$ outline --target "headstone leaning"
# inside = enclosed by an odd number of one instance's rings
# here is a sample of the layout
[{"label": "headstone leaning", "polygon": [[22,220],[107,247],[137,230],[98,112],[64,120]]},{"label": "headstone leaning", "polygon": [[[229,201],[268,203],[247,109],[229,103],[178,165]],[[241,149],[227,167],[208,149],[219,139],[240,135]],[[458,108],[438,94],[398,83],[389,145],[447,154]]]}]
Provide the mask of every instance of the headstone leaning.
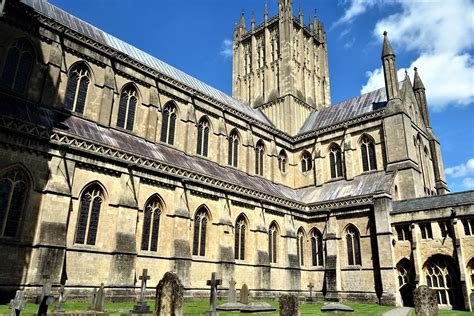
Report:
[{"label": "headstone leaning", "polygon": [[245,284],[244,283],[240,291],[240,303],[245,304],[249,304],[249,290],[247,285]]},{"label": "headstone leaning", "polygon": [[65,289],[63,284],[62,284],[59,289],[58,294],[59,292],[58,300],[57,304],[54,310],[56,312],[65,312],[65,311],[61,304],[64,302],[64,297]]},{"label": "headstone leaning", "polygon": [[216,310],[217,292],[217,286],[222,284],[222,280],[218,279],[216,279],[216,273],[212,271],[212,275],[211,280],[207,280],[207,285],[211,286],[210,301],[210,309],[207,315],[210,316],[216,316],[218,315]]},{"label": "headstone leaning", "polygon": [[424,285],[422,285],[414,290],[414,300],[415,312],[417,316],[438,316],[438,305],[436,291]]},{"label": "headstone leaning", "polygon": [[15,298],[10,301],[10,305],[9,305],[11,309],[11,316],[16,316],[20,315],[21,310],[23,310],[25,306],[24,293],[23,291],[17,290],[15,296]]},{"label": "headstone leaning", "polygon": [[99,290],[94,289],[94,293],[91,305],[89,308],[90,310],[102,312],[104,311],[105,296],[105,292],[104,285],[102,282]]},{"label": "headstone leaning", "polygon": [[280,312],[280,316],[298,316],[300,315],[299,308],[299,304],[297,296],[289,294],[285,295],[282,295],[279,300]]},{"label": "headstone leaning", "polygon": [[235,303],[237,302],[236,297],[236,291],[235,287],[236,283],[232,277],[231,280],[229,282],[228,299],[228,303]]},{"label": "headstone leaning", "polygon": [[171,272],[167,272],[157,285],[156,292],[156,311],[157,316],[183,316],[183,302],[184,288],[177,276],[177,275]]},{"label": "headstone leaning", "polygon": [[150,278],[147,273],[148,271],[147,269],[143,269],[142,275],[138,279],[141,280],[141,289],[139,302],[135,305],[134,306],[132,311],[131,312],[135,314],[147,314],[151,313],[150,309],[146,302],[145,297],[146,287],[146,283]]}]

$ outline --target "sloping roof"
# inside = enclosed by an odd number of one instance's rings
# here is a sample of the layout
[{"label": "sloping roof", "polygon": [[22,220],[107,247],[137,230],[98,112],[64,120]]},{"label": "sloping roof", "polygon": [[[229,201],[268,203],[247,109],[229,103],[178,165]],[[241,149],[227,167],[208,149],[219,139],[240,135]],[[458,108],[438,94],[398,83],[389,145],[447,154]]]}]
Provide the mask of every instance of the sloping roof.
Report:
[{"label": "sloping roof", "polygon": [[424,210],[432,210],[440,208],[449,207],[454,207],[456,206],[474,204],[474,191],[464,191],[466,192],[452,193],[443,195],[426,197],[407,200],[393,202],[393,206],[392,213],[401,213],[413,211]]},{"label": "sloping roof", "polygon": [[0,93],[0,117],[9,117],[14,119],[31,123],[47,129],[60,131],[101,144],[173,166],[211,176],[240,186],[301,203],[313,203],[347,198],[371,194],[385,189],[391,183],[390,178],[382,172],[377,172],[358,176],[351,181],[338,181],[326,184],[320,187],[309,187],[297,190],[293,189],[258,176],[253,176],[234,168],[220,165],[215,162],[196,156],[188,155],[178,149],[159,143],[153,143],[129,133],[108,127],[100,126],[96,123],[77,116],[71,115],[25,101]]},{"label": "sloping roof", "polygon": [[212,87],[174,67],[171,66],[155,57],[115,37],[80,19],[44,0],[21,0],[22,3],[32,8],[43,15],[48,17],[100,43],[108,46],[127,55],[144,64],[194,89],[211,97],[220,102],[268,125],[273,126],[273,125],[260,110],[251,107],[217,89]]},{"label": "sloping roof", "polygon": [[316,130],[342,122],[354,117],[362,115],[382,108],[387,105],[385,88],[382,88],[347,100],[326,108],[311,113],[303,126],[300,130],[300,134],[314,130]]}]

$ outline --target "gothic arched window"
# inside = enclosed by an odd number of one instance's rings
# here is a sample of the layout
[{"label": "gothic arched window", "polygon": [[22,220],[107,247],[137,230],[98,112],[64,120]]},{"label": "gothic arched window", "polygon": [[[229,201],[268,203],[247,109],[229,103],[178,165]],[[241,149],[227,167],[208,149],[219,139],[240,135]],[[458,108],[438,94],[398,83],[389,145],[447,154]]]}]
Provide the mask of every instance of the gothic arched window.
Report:
[{"label": "gothic arched window", "polygon": [[310,152],[304,151],[301,160],[301,171],[304,173],[312,170],[312,160]]},{"label": "gothic arched window", "polygon": [[209,127],[209,121],[204,117],[199,121],[198,125],[197,146],[197,154],[200,155],[207,157],[208,155],[209,132],[210,128]]},{"label": "gothic arched window", "polygon": [[162,205],[161,201],[158,196],[155,195],[148,200],[145,206],[144,211],[144,216],[143,225],[141,246],[141,250],[150,251],[157,251],[158,243],[159,232],[160,220]]},{"label": "gothic arched window", "polygon": [[205,256],[206,241],[206,237],[207,225],[208,219],[206,210],[204,208],[200,208],[196,213],[194,220],[194,224],[193,247],[193,255]]},{"label": "gothic arched window", "polygon": [[324,264],[323,242],[322,234],[321,234],[319,230],[315,229],[313,229],[311,236],[312,261],[312,265],[315,266],[323,266]]},{"label": "gothic arched window", "polygon": [[358,231],[355,227],[351,225],[346,230],[346,241],[347,249],[348,265],[361,265],[360,241],[360,236]]},{"label": "gothic arched window", "polygon": [[161,140],[161,141],[170,145],[173,145],[174,143],[175,132],[177,116],[177,111],[176,107],[172,104],[169,104],[164,107],[162,119]]},{"label": "gothic arched window", "polygon": [[17,40],[9,47],[5,61],[4,67],[0,79],[0,86],[16,93],[24,93],[27,85],[28,79],[34,63],[34,50],[30,42],[23,38]]},{"label": "gothic arched window", "polygon": [[243,216],[239,216],[239,217],[236,222],[235,229],[235,246],[234,253],[235,259],[241,260],[245,260],[245,252],[246,230],[246,222]]},{"label": "gothic arched window", "polygon": [[304,266],[304,246],[305,236],[304,232],[302,228],[301,227],[298,231],[297,238],[297,254],[300,266]]},{"label": "gothic arched window", "polygon": [[228,165],[235,167],[239,166],[238,165],[238,151],[239,139],[238,134],[236,130],[233,130],[230,134],[228,140]]},{"label": "gothic arched window", "polygon": [[255,172],[258,176],[259,175],[263,176],[264,160],[264,156],[265,148],[263,142],[264,141],[259,140],[255,148]]},{"label": "gothic arched window", "polygon": [[335,144],[331,145],[329,154],[330,158],[330,164],[331,178],[338,178],[343,176],[343,170],[342,155],[340,147]]},{"label": "gothic arched window", "polygon": [[377,169],[376,162],[375,150],[375,146],[373,142],[369,137],[365,136],[364,136],[361,141],[361,150],[363,169],[364,173],[366,171],[375,170]]},{"label": "gothic arched window", "polygon": [[281,172],[284,173],[286,172],[287,163],[288,159],[286,152],[283,150],[281,150],[278,157],[278,167]]},{"label": "gothic arched window", "polygon": [[98,228],[100,212],[104,199],[104,195],[100,186],[96,184],[92,184],[84,190],[81,196],[80,201],[79,214],[76,231],[75,243],[80,244],[95,245]]},{"label": "gothic arched window", "polygon": [[268,237],[269,243],[269,255],[270,263],[276,263],[277,261],[277,252],[278,240],[277,242],[278,230],[276,224],[277,223],[272,223],[269,228],[269,233],[268,231],[269,239]]},{"label": "gothic arched window", "polygon": [[67,85],[65,99],[65,108],[78,113],[83,114],[84,112],[85,105],[89,83],[90,83],[90,72],[87,66],[81,63],[74,66],[69,72],[68,82]]},{"label": "gothic arched window", "polygon": [[14,169],[7,172],[2,176],[0,178],[0,237],[16,237],[19,226],[21,217],[28,192],[28,183],[27,178],[24,172],[18,169]]},{"label": "gothic arched window", "polygon": [[120,98],[119,104],[119,108],[117,120],[117,126],[131,131],[133,130],[135,114],[138,101],[137,92],[136,88],[130,84],[125,87],[122,91]]},{"label": "gothic arched window", "polygon": [[452,258],[440,255],[435,255],[429,259],[425,265],[425,269],[424,270],[426,278],[427,286],[431,288],[437,292],[438,304],[448,306],[457,306],[462,304],[462,294],[460,293],[459,274],[456,264]]}]

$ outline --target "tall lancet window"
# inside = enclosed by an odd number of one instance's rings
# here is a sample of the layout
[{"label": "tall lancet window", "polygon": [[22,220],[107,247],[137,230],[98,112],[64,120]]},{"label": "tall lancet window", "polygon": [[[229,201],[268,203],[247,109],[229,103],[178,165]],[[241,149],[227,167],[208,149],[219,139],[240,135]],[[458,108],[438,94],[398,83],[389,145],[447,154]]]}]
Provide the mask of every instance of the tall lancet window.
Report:
[{"label": "tall lancet window", "polygon": [[228,138],[228,165],[235,167],[239,166],[238,165],[238,155],[239,137],[235,129],[230,134]]},{"label": "tall lancet window", "polygon": [[342,155],[340,147],[335,144],[331,145],[329,152],[330,162],[331,179],[332,178],[336,178],[343,177],[343,168]]},{"label": "tall lancet window", "polygon": [[264,154],[265,150],[263,142],[260,140],[259,140],[255,148],[255,172],[258,176],[259,175],[263,176],[264,160]]},{"label": "tall lancet window", "polygon": [[346,243],[347,247],[348,265],[361,265],[360,241],[360,236],[358,230],[354,226],[350,225],[346,230]]},{"label": "tall lancet window", "polygon": [[277,255],[278,239],[277,241],[278,235],[278,231],[277,227],[275,223],[272,223],[269,228],[268,234],[269,248],[269,257],[270,263],[276,263],[277,261]]},{"label": "tall lancet window", "polygon": [[200,155],[207,157],[208,155],[209,132],[210,128],[209,127],[209,122],[205,117],[200,120],[198,124],[197,143],[197,154]]},{"label": "tall lancet window", "polygon": [[78,113],[83,114],[85,106],[88,88],[90,81],[90,72],[86,65],[82,63],[79,63],[72,68],[69,72],[68,82],[67,85],[65,99],[65,108]]},{"label": "tall lancet window", "polygon": [[144,211],[143,227],[142,232],[141,250],[150,251],[157,251],[158,247],[158,239],[159,235],[160,219],[162,207],[162,203],[158,196],[155,195],[148,200],[145,206]]},{"label": "tall lancet window", "polygon": [[312,158],[310,153],[306,151],[305,151],[302,156],[301,161],[301,170],[304,174],[305,173],[312,170],[313,166],[312,165]]},{"label": "tall lancet window", "polygon": [[206,242],[206,236],[208,219],[206,209],[200,208],[196,213],[194,220],[193,248],[193,255],[205,256]]},{"label": "tall lancet window", "polygon": [[322,235],[319,230],[315,229],[313,229],[311,236],[312,261],[312,265],[315,266],[322,266],[324,265],[324,261],[323,242]]},{"label": "tall lancet window", "polygon": [[283,150],[281,150],[278,157],[278,166],[279,170],[283,173],[285,173],[287,168],[288,158],[286,152]]},{"label": "tall lancet window", "polygon": [[80,244],[95,245],[98,229],[99,219],[102,203],[103,205],[104,197],[103,192],[100,186],[96,184],[92,184],[84,190],[80,199],[79,217],[78,217],[75,240],[75,244]]},{"label": "tall lancet window", "polygon": [[245,260],[245,254],[246,232],[246,228],[247,226],[245,220],[243,216],[239,216],[239,217],[236,222],[235,229],[235,247],[234,251],[235,259],[241,260]]},{"label": "tall lancet window", "polygon": [[136,88],[130,84],[125,87],[122,92],[120,98],[119,105],[119,109],[117,121],[117,126],[131,131],[133,130],[135,114],[138,100]]},{"label": "tall lancet window", "polygon": [[0,177],[0,237],[16,237],[20,222],[21,217],[28,192],[28,183],[27,178],[24,172],[18,169],[14,169],[7,172],[7,173]]},{"label": "tall lancet window", "polygon": [[375,150],[375,146],[373,142],[369,137],[365,136],[364,136],[361,141],[361,150],[363,169],[364,173],[366,171],[375,170],[377,169],[376,160]]},{"label": "tall lancet window", "polygon": [[8,50],[3,70],[0,79],[0,86],[16,93],[24,93],[26,88],[29,76],[33,66],[35,56],[33,47],[25,38],[14,41]]},{"label": "tall lancet window", "polygon": [[302,228],[301,227],[298,231],[297,238],[297,254],[300,266],[304,266],[304,258],[305,254],[304,247],[305,236],[304,232]]},{"label": "tall lancet window", "polygon": [[177,116],[177,109],[173,104],[169,103],[164,107],[162,119],[161,142],[166,143],[170,145],[174,145],[175,133],[176,124]]}]

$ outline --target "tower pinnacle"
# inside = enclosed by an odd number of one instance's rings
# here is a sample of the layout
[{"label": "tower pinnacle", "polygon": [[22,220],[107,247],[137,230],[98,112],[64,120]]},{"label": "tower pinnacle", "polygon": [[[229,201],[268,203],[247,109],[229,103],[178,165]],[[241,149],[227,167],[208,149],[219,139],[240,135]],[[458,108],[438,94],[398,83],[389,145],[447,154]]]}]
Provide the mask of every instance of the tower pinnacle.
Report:
[{"label": "tower pinnacle", "polygon": [[385,83],[387,100],[390,101],[396,99],[400,99],[399,92],[398,83],[397,70],[395,60],[395,55],[385,30],[383,34],[384,38],[382,56],[383,67]]},{"label": "tower pinnacle", "polygon": [[387,31],[384,31],[383,34],[384,38],[382,54],[382,58],[383,58],[390,55],[395,56],[394,52],[387,35],[388,34]]}]

